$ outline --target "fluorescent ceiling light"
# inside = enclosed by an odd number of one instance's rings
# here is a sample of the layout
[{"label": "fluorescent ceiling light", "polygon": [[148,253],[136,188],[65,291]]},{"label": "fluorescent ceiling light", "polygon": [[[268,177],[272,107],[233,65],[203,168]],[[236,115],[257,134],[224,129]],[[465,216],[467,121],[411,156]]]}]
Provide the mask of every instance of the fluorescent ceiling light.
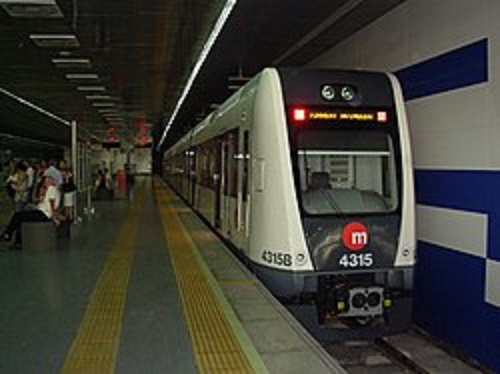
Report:
[{"label": "fluorescent ceiling light", "polygon": [[93,91],[98,92],[102,92],[106,90],[107,89],[103,86],[78,86],[77,89],[78,91],[89,92]]},{"label": "fluorescent ceiling light", "polygon": [[114,107],[115,105],[115,103],[109,102],[96,102],[92,103],[92,106],[97,107]]},{"label": "fluorescent ceiling light", "polygon": [[98,109],[98,112],[101,113],[118,113],[118,109],[116,108],[104,108],[102,109]]},{"label": "fluorescent ceiling light", "polygon": [[122,116],[121,112],[116,111],[112,112],[111,111],[107,112],[101,112],[100,110],[100,114],[105,117],[122,117]]},{"label": "fluorescent ceiling light", "polygon": [[111,98],[111,96],[109,95],[87,95],[86,98],[88,100],[110,100]]},{"label": "fluorescent ceiling light", "polygon": [[237,0],[227,0],[209,36],[206,41],[195,65],[193,68],[182,93],[176,104],[171,116],[168,121],[167,125],[165,127],[162,135],[156,149],[159,150],[165,139],[176,117],[188,94],[205,60],[233,9],[236,4]]},{"label": "fluorescent ceiling light", "polygon": [[69,34],[31,34],[30,38],[38,47],[45,48],[61,48],[76,47],[80,47],[80,44],[78,40],[75,35]]},{"label": "fluorescent ceiling light", "polygon": [[86,80],[90,79],[91,80],[95,80],[99,78],[98,74],[92,73],[69,73],[65,75],[67,79],[72,80]]},{"label": "fluorescent ceiling light", "polygon": [[24,5],[28,4],[41,5],[46,5],[55,4],[55,0],[0,0],[0,4],[20,4]]},{"label": "fluorescent ceiling light", "polygon": [[90,68],[91,64],[90,59],[86,58],[71,58],[67,57],[65,58],[53,58],[52,61],[58,68]]},{"label": "fluorescent ceiling light", "polygon": [[62,18],[63,15],[55,0],[1,0],[0,5],[11,17],[18,18]]}]

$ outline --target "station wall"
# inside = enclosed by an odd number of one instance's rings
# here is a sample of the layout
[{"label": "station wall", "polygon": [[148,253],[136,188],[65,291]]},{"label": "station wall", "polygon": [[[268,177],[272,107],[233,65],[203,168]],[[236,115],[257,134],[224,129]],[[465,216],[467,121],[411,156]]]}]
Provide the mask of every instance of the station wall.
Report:
[{"label": "station wall", "polygon": [[109,169],[112,174],[114,174],[119,170],[123,170],[126,164],[129,164],[130,169],[133,174],[150,174],[152,162],[151,152],[151,148],[134,148],[128,152],[118,148],[110,149],[105,149],[97,146],[93,151],[92,160],[94,174],[96,173],[98,168],[105,167]]},{"label": "station wall", "polygon": [[372,24],[314,60],[308,65],[318,67],[381,70],[394,72],[400,79],[407,103],[413,152],[417,198],[418,263],[416,271],[415,312],[414,319],[418,325],[437,338],[470,355],[496,371],[500,371],[500,204],[500,55],[500,29],[497,24],[500,17],[500,2],[493,0],[409,0]]}]

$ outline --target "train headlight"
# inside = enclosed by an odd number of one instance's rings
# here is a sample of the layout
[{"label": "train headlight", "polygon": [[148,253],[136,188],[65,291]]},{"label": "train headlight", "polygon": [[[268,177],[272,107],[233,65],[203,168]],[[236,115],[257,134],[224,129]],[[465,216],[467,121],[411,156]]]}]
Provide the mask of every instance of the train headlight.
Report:
[{"label": "train headlight", "polygon": [[371,292],[368,296],[367,302],[369,306],[373,308],[374,307],[378,306],[381,302],[381,298],[382,300],[380,293],[376,292]]},{"label": "train headlight", "polygon": [[335,90],[333,86],[329,85],[324,85],[321,89],[321,95],[325,100],[330,101],[334,99],[335,97]]},{"label": "train headlight", "polygon": [[342,88],[340,94],[342,98],[346,101],[350,102],[351,101],[356,97],[356,93],[355,89],[351,86],[345,86],[343,87]]},{"label": "train headlight", "polygon": [[367,301],[367,297],[362,293],[357,292],[352,298],[352,305],[356,308],[363,308],[365,305]]}]

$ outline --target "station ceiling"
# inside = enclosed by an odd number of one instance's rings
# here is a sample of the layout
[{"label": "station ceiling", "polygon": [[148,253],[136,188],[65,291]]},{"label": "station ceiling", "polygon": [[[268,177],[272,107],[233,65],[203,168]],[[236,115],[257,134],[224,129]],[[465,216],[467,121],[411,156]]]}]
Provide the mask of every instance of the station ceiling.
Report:
[{"label": "station ceiling", "polygon": [[[211,31],[225,5],[225,0],[0,0],[0,134],[7,134],[60,144],[68,144],[70,137],[69,121],[78,121],[81,136],[98,141],[105,139],[110,127],[116,128],[118,136],[133,141],[141,134],[150,133],[157,139],[172,114],[186,82]],[[232,92],[230,77],[240,76],[251,77],[268,65],[301,65],[383,15],[405,0],[238,0],[230,16],[177,115],[164,144],[168,146],[195,124],[197,120],[210,112],[212,107],[223,102]]]}]

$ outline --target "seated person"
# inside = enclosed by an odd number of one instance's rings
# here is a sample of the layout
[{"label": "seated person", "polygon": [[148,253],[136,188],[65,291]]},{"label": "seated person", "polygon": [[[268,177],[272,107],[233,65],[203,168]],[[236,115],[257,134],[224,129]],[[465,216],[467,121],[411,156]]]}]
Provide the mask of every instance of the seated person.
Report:
[{"label": "seated person", "polygon": [[15,233],[16,244],[21,244],[21,226],[23,222],[36,222],[53,221],[58,225],[60,222],[60,218],[57,212],[60,202],[61,194],[58,188],[56,179],[51,171],[46,171],[44,174],[44,183],[45,191],[41,200],[35,207],[33,210],[20,211],[15,213],[1,236],[1,240],[10,241]]},{"label": "seated person", "polygon": [[319,172],[313,172],[310,177],[309,186],[309,190],[327,189],[331,188],[330,183],[330,174],[327,172],[317,171]]}]

